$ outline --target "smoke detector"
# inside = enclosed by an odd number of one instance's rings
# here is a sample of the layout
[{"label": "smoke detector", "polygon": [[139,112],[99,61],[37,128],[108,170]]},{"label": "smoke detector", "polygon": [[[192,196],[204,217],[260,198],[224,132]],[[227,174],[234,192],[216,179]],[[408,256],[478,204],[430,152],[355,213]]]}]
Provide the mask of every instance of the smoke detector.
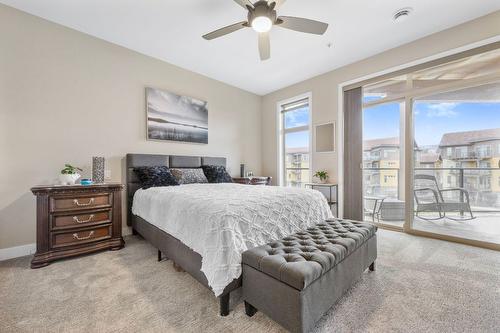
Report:
[{"label": "smoke detector", "polygon": [[406,20],[409,16],[413,9],[409,7],[404,8],[400,9],[393,15],[393,20],[396,22],[402,22]]}]

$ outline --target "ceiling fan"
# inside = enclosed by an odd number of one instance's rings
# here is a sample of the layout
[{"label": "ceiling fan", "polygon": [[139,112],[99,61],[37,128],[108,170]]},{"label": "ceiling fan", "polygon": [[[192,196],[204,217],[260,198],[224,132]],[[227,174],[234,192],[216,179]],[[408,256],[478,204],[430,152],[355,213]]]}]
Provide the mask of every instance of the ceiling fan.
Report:
[{"label": "ceiling fan", "polygon": [[270,43],[269,32],[274,25],[284,28],[302,32],[320,35],[324,34],[328,27],[328,24],[313,20],[303,18],[287,16],[277,16],[276,9],[280,7],[286,0],[261,0],[253,4],[248,0],[232,0],[248,11],[248,17],[247,21],[242,21],[219,29],[202,36],[205,40],[211,40],[217,38],[244,28],[252,27],[258,34],[258,43],[260,58],[262,60],[266,60],[270,58]]}]

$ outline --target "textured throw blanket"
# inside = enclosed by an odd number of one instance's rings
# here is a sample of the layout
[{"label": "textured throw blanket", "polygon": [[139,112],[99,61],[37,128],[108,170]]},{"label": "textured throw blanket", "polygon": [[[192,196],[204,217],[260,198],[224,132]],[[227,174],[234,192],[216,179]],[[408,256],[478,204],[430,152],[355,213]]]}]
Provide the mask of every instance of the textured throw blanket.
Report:
[{"label": "textured throw blanket", "polygon": [[206,275],[209,285],[218,297],[230,282],[241,275],[241,255],[246,250],[286,236],[319,223],[332,216],[330,209],[324,196],[316,190],[267,186],[254,186],[229,183],[221,184],[194,184],[166,187],[157,187],[136,191],[133,202],[132,212],[178,239],[202,256],[201,271]]}]

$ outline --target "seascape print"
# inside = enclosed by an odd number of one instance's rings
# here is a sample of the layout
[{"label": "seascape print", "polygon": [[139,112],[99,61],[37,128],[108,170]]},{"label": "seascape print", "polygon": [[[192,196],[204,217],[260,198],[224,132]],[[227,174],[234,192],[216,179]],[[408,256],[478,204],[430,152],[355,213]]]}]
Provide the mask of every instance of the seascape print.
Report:
[{"label": "seascape print", "polygon": [[208,144],[208,109],[207,102],[186,96],[180,96],[170,92],[148,87],[146,90],[147,114],[147,131],[148,139],[157,140],[163,140],[201,143]]}]

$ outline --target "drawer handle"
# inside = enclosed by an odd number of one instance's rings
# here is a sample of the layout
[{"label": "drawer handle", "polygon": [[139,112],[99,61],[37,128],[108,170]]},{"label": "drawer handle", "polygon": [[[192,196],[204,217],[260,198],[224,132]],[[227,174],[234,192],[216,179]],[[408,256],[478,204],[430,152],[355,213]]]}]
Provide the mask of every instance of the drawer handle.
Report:
[{"label": "drawer handle", "polygon": [[90,198],[89,202],[87,203],[80,203],[78,199],[74,199],[73,202],[76,205],[81,207],[82,206],[88,206],[94,203],[94,198]]},{"label": "drawer handle", "polygon": [[77,223],[83,224],[81,223],[87,223],[91,221],[94,217],[94,214],[90,214],[88,219],[84,220],[78,220],[80,219],[76,216],[73,216],[73,220]]},{"label": "drawer handle", "polygon": [[73,239],[74,238],[78,240],[86,240],[91,238],[94,233],[94,231],[90,231],[88,236],[84,237],[81,237],[77,234],[79,233],[74,233],[73,235]]}]

